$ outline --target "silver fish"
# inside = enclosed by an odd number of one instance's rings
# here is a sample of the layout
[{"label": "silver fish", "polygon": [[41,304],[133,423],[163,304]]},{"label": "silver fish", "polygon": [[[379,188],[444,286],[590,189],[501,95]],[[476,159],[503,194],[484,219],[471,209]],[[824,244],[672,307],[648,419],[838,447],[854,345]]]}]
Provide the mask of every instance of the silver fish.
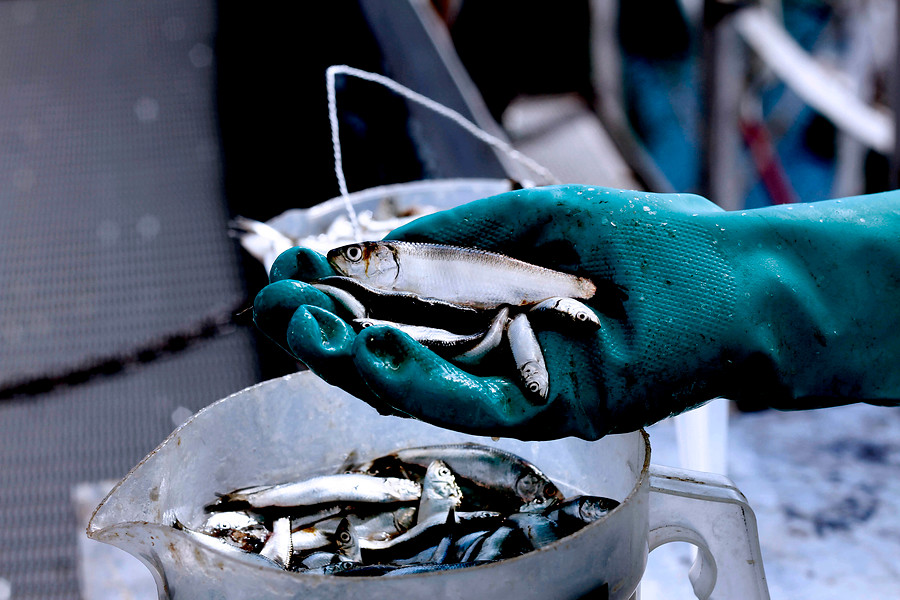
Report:
[{"label": "silver fish", "polygon": [[524,512],[520,512],[507,517],[507,522],[515,525],[525,536],[534,550],[560,539],[560,535],[555,522],[549,518],[541,514],[533,512],[529,513]]},{"label": "silver fish", "polygon": [[522,313],[517,315],[510,321],[507,331],[514,360],[519,373],[526,390],[531,397],[546,401],[549,391],[549,376],[545,360],[536,336],[526,316]]},{"label": "silver fish", "polygon": [[356,471],[378,473],[385,469],[404,469],[403,465],[412,465],[425,470],[434,460],[443,460],[455,475],[459,484],[461,478],[479,488],[501,495],[513,495],[518,504],[536,508],[547,508],[563,500],[563,496],[553,482],[534,465],[514,454],[498,448],[474,443],[461,443],[404,448],[355,467]]},{"label": "silver fish", "polygon": [[320,569],[328,565],[335,565],[339,563],[346,562],[353,566],[352,561],[347,561],[344,557],[337,553],[322,551],[314,552],[303,558],[299,565],[306,570]]},{"label": "silver fish", "polygon": [[262,556],[272,561],[285,569],[289,569],[292,553],[293,553],[292,536],[290,525],[290,518],[285,517],[274,520],[272,533],[259,553]]},{"label": "silver fish", "polygon": [[320,283],[313,283],[310,285],[329,296],[347,311],[348,314],[352,315],[354,319],[361,319],[367,316],[368,312],[363,303],[350,293],[337,287]]},{"label": "silver fish", "polygon": [[488,329],[477,344],[465,352],[454,357],[453,361],[463,364],[475,364],[482,360],[489,352],[497,347],[501,342],[508,323],[509,308],[504,305],[498,312],[493,319]]},{"label": "silver fish", "polygon": [[[437,514],[417,524],[408,531],[394,538],[384,541],[376,541],[360,540],[360,545],[363,550],[387,550],[415,540],[422,537],[435,528],[447,524],[447,514]],[[500,519],[500,513],[489,511],[475,511],[471,512],[455,512],[456,523],[466,523],[476,527],[480,524]]]},{"label": "silver fish", "polygon": [[347,518],[343,518],[339,524],[335,532],[335,541],[337,548],[337,553],[341,556],[350,561],[360,563],[362,560],[359,540],[355,534],[352,526]]},{"label": "silver fish", "polygon": [[234,502],[245,502],[254,508],[279,507],[294,507],[337,502],[363,502],[384,503],[417,501],[421,495],[421,487],[418,483],[404,479],[375,477],[357,473],[343,473],[343,474],[319,476],[299,482],[268,486],[259,486],[237,490],[220,498],[219,504],[226,504]]},{"label": "silver fish", "polygon": [[327,257],[331,265],[341,274],[363,281],[368,285],[379,289],[411,292],[422,297],[435,298],[451,303],[480,308],[496,308],[504,304],[516,306],[534,304],[551,297],[559,296],[588,299],[596,293],[596,286],[588,279],[531,264],[500,254],[476,249],[442,245],[391,241],[371,241],[339,247],[328,252]]},{"label": "silver fish", "polygon": [[196,530],[190,529],[176,519],[172,526],[188,536],[199,545],[207,548],[215,552],[224,554],[241,561],[254,565],[260,565],[275,568],[282,568],[278,564],[267,558],[255,552],[250,552],[242,549],[226,541],[222,538],[211,536]]},{"label": "silver fish", "polygon": [[453,474],[444,461],[435,459],[428,467],[422,485],[422,493],[416,518],[417,523],[424,521],[438,514],[447,514],[448,510],[458,508],[462,500],[462,492]]},{"label": "silver fish", "polygon": [[325,530],[313,527],[291,531],[291,544],[294,552],[299,552],[323,548],[332,542],[332,538]]},{"label": "silver fish", "polygon": [[397,329],[408,335],[414,340],[439,353],[448,353],[455,354],[465,351],[479,343],[486,333],[482,332],[471,334],[457,334],[441,328],[407,324],[384,320],[365,318],[354,319],[353,323],[362,329],[375,325],[386,325]]},{"label": "silver fish", "polygon": [[601,327],[601,322],[593,310],[583,303],[573,298],[555,297],[543,301],[530,308],[528,312],[535,313],[541,313],[551,315],[558,315],[566,319],[576,325],[583,325],[591,330],[595,330]]},{"label": "silver fish", "polygon": [[227,540],[245,551],[256,552],[263,546],[269,534],[260,516],[238,511],[231,511],[212,514],[200,529],[202,533]]}]

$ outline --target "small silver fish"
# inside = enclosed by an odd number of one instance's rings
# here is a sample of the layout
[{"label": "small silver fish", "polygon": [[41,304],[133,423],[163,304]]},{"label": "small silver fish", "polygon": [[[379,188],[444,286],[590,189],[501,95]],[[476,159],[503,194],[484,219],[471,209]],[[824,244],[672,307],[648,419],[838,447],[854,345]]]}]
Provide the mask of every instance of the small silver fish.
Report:
[{"label": "small silver fish", "polygon": [[186,535],[190,537],[192,541],[215,552],[224,554],[241,561],[254,565],[260,565],[275,568],[282,568],[278,564],[267,558],[257,553],[244,550],[226,541],[222,538],[211,536],[196,530],[190,529],[176,519],[172,526]]},{"label": "small silver fish", "polygon": [[595,330],[601,327],[601,322],[593,310],[583,303],[573,298],[555,297],[543,301],[530,308],[529,312],[561,316],[576,325],[583,325],[589,328],[589,330]]},{"label": "small silver fish", "polygon": [[341,556],[350,561],[359,563],[362,562],[361,552],[359,540],[355,534],[352,526],[347,518],[343,518],[339,524],[335,532],[335,541],[337,548],[337,553]]},{"label": "small silver fish", "polygon": [[445,462],[436,459],[428,466],[422,485],[422,493],[416,518],[417,523],[422,522],[438,514],[446,515],[448,510],[459,508],[462,498],[462,492],[453,474]]},{"label": "small silver fish", "polygon": [[384,478],[356,473],[343,473],[343,474],[318,476],[299,482],[268,486],[259,486],[237,490],[221,497],[218,504],[225,505],[234,502],[245,502],[255,508],[278,507],[294,507],[337,502],[363,502],[384,503],[417,501],[421,495],[421,486],[417,483],[409,480],[397,478]]},{"label": "small silver fish", "polygon": [[294,552],[299,552],[323,548],[331,543],[332,540],[325,530],[315,527],[309,527],[292,531],[291,536],[291,544]]},{"label": "small silver fish", "polygon": [[451,303],[480,308],[496,308],[503,305],[519,306],[537,303],[548,298],[559,296],[586,299],[591,298],[596,292],[596,286],[588,279],[531,264],[500,254],[476,249],[434,244],[414,243],[395,241],[370,241],[339,247],[328,252],[327,257],[330,264],[341,274],[364,282],[373,288],[411,292],[422,297],[439,299]]},{"label": "small silver fish", "polygon": [[379,473],[383,465],[412,465],[424,470],[437,459],[445,462],[455,475],[458,483],[461,477],[477,487],[496,493],[513,495],[519,504],[537,508],[547,508],[563,500],[563,496],[553,482],[533,464],[514,454],[498,448],[474,443],[460,443],[404,448],[354,467],[359,472]]},{"label": "small silver fish", "polygon": [[354,319],[353,323],[361,329],[377,325],[384,325],[392,327],[401,331],[409,336],[414,340],[439,353],[448,353],[455,354],[465,351],[479,343],[486,332],[481,332],[473,334],[457,334],[441,328],[407,324],[384,320],[365,318]]},{"label": "small silver fish", "polygon": [[272,532],[259,554],[285,569],[289,569],[292,553],[293,553],[292,536],[290,525],[290,518],[285,517],[274,520]]},{"label": "small silver fish", "polygon": [[492,320],[488,329],[477,344],[465,352],[454,357],[453,360],[464,365],[475,364],[481,361],[489,352],[498,347],[501,342],[508,323],[509,308],[505,306],[500,309]]},{"label": "small silver fish", "polygon": [[335,301],[355,319],[363,319],[369,314],[364,305],[354,296],[349,292],[334,286],[321,283],[312,283],[311,285],[315,288],[331,297]]},{"label": "small silver fish", "polygon": [[517,314],[510,322],[507,331],[514,360],[522,381],[527,392],[531,397],[546,401],[549,391],[549,375],[544,357],[536,336],[525,314]]}]

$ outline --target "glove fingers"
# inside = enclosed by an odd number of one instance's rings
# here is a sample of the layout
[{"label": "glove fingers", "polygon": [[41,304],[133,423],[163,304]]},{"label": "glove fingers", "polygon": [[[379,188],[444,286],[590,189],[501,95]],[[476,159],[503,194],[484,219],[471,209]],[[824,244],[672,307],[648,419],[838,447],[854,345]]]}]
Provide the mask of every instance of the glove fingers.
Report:
[{"label": "glove fingers", "polygon": [[308,248],[295,247],[285,251],[276,258],[271,268],[269,278],[270,283],[288,279],[307,281],[313,281],[336,274],[328,262],[326,257]]},{"label": "glove fingers", "polygon": [[527,429],[534,418],[542,409],[531,404],[512,381],[499,377],[476,377],[449,363],[396,329],[384,326],[372,326],[362,331],[356,338],[353,349],[354,362],[358,371],[371,390],[385,402],[396,409],[435,424],[461,431],[494,435],[515,435]]},{"label": "glove fingers", "polygon": [[347,323],[330,312],[315,306],[306,305],[298,308],[288,323],[286,341],[290,352],[306,365],[312,371],[328,383],[340,387],[349,393],[367,402],[383,414],[397,414],[393,410],[378,399],[369,389],[356,370],[352,355],[353,344],[356,334]]},{"label": "glove fingers", "polygon": [[299,281],[287,280],[282,280],[265,287],[258,293],[254,301],[254,321],[261,331],[286,350],[291,351],[285,336],[288,325],[297,309],[303,305],[314,305],[329,311],[336,311],[335,305],[330,297],[309,285]]}]

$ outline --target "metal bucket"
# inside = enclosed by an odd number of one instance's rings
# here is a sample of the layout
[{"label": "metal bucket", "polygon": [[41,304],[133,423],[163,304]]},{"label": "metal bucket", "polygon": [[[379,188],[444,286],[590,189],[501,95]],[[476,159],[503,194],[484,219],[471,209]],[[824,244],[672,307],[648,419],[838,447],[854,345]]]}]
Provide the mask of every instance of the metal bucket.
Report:
[{"label": "metal bucket", "polygon": [[[724,478],[683,471],[651,469],[649,441],[644,432],[612,436],[591,443],[573,438],[542,443],[477,437],[441,429],[419,421],[381,415],[357,399],[306,371],[260,384],[219,401],[197,413],[132,470],[97,508],[88,526],[88,537],[120,547],[138,558],[153,572],[161,598],[281,599],[285,598],[395,600],[400,596],[463,599],[493,597],[575,599],[594,591],[591,597],[628,598],[634,594],[646,564],[649,549],[667,541],[691,541],[702,549],[692,577],[698,597],[707,597],[715,585],[717,598],[767,598],[754,517],[739,492]],[[203,507],[219,493],[249,485],[287,481],[335,471],[353,453],[360,459],[372,458],[402,447],[465,441],[494,445],[531,460],[559,485],[565,495],[588,494],[616,498],[622,504],[603,518],[576,533],[528,554],[487,565],[444,572],[388,578],[335,577],[295,573],[249,564],[196,542],[188,534],[171,526],[175,518],[192,528],[205,522]]]}]

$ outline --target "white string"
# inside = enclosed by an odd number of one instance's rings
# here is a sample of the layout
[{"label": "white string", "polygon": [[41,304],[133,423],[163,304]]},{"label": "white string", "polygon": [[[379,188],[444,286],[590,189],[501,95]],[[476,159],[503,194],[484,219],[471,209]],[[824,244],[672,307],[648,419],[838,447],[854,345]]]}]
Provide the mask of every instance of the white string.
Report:
[{"label": "white string", "polygon": [[341,195],[344,200],[356,238],[361,236],[357,215],[350,200],[343,168],[336,103],[335,74],[348,75],[379,84],[455,122],[477,138],[500,151],[510,158],[526,167],[549,183],[559,183],[558,179],[547,169],[532,159],[521,153],[504,141],[486,132],[457,112],[406,87],[385,76],[361,70],[345,65],[331,65],[326,71],[326,78],[329,118],[335,163],[335,171]]}]

